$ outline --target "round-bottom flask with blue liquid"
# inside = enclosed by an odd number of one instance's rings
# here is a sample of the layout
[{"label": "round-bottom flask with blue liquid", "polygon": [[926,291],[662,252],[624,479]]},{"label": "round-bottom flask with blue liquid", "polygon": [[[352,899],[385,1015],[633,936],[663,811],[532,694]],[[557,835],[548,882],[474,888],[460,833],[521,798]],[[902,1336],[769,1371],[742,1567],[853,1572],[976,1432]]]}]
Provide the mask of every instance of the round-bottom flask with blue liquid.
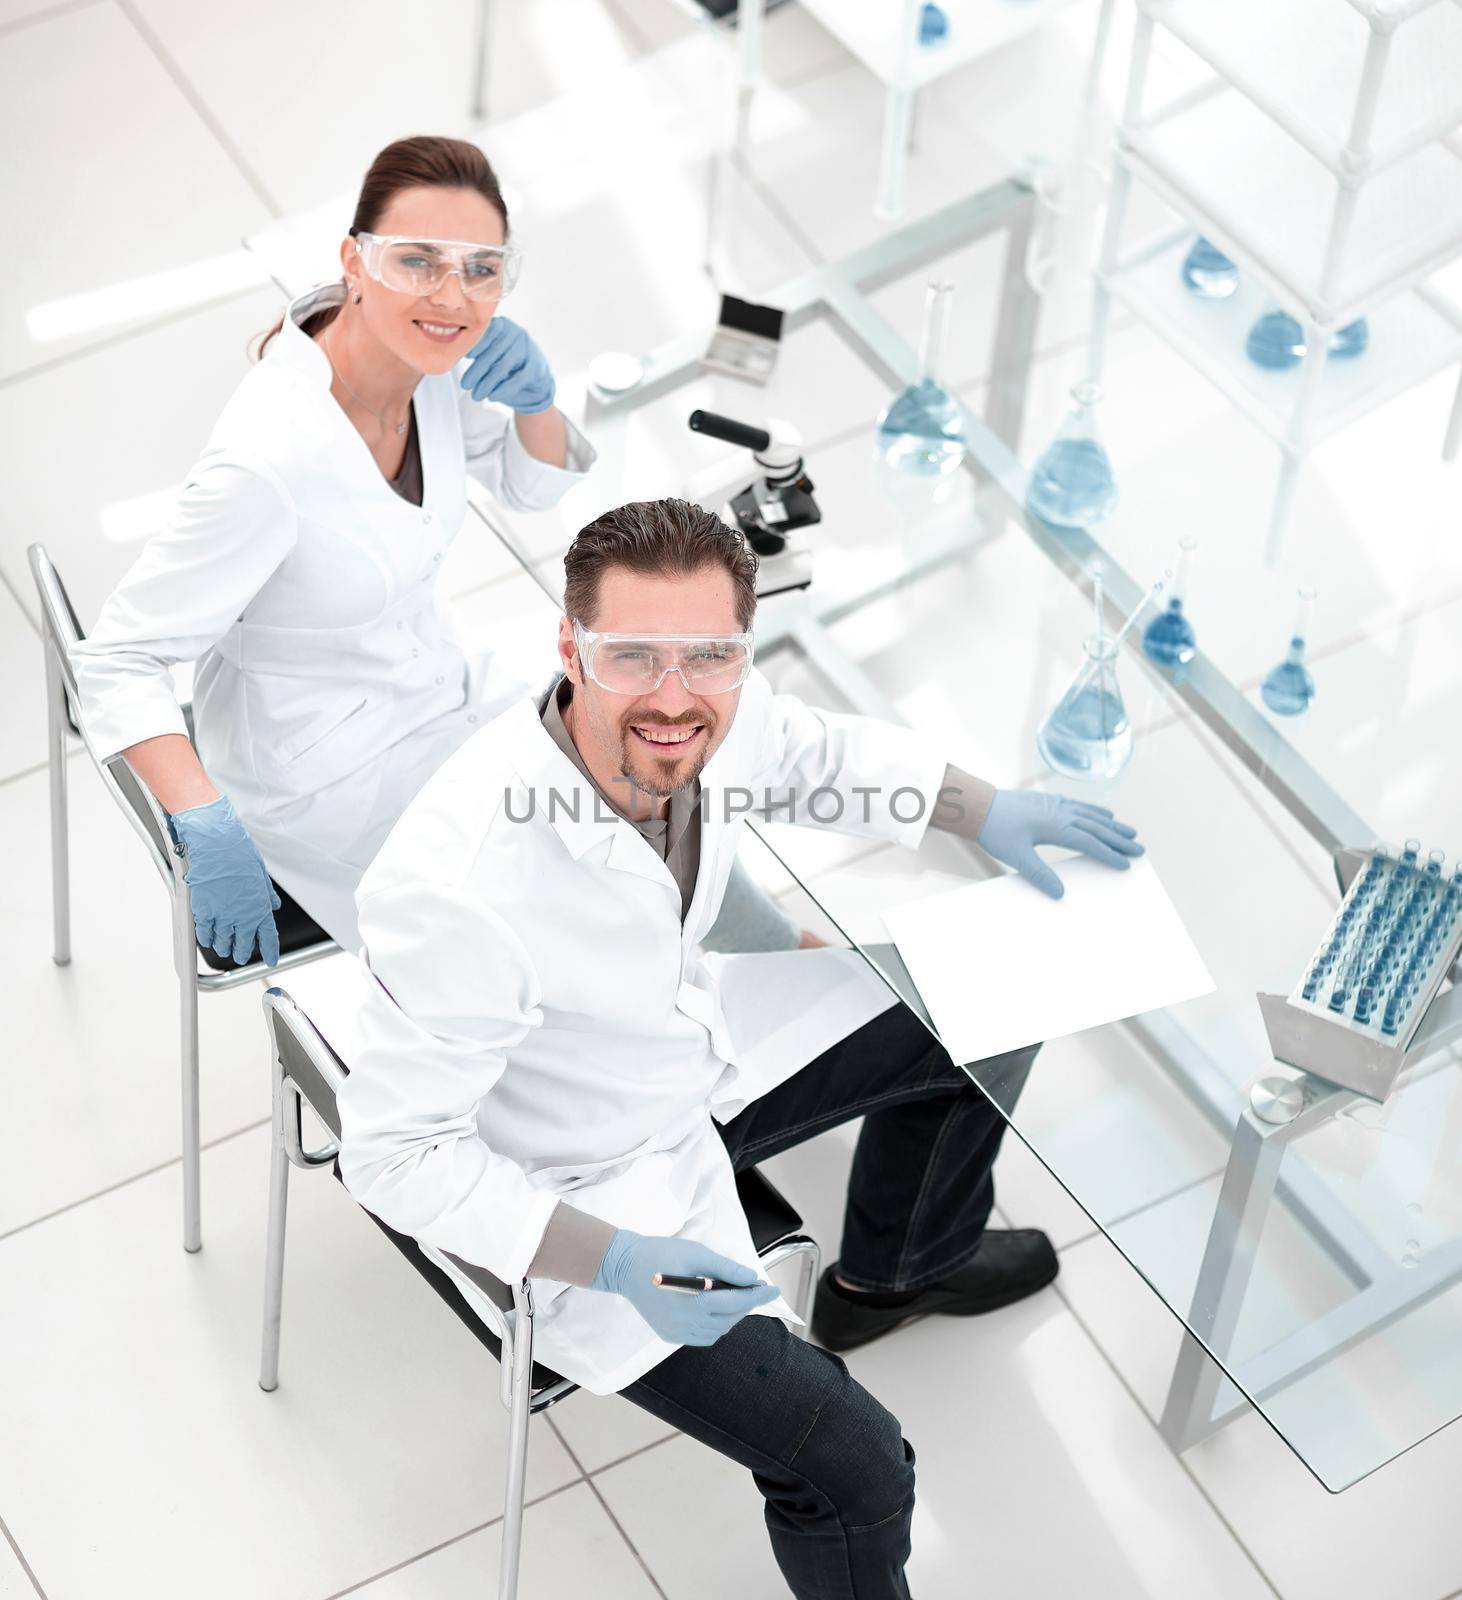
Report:
[{"label": "round-bottom flask with blue liquid", "polygon": [[1190,249],[1181,267],[1182,281],[1192,292],[1202,298],[1225,299],[1233,295],[1239,286],[1239,273],[1236,265],[1204,237],[1199,236]]},{"label": "round-bottom flask with blue liquid", "polygon": [[1089,380],[1076,384],[1071,391],[1073,407],[1065,423],[1031,470],[1027,491],[1027,505],[1039,518],[1056,526],[1087,527],[1108,517],[1115,508],[1118,496],[1110,459],[1099,437],[1095,409],[1101,394],[1100,386]]},{"label": "round-bottom flask with blue liquid", "polygon": [[1276,306],[1262,314],[1253,325],[1247,337],[1246,352],[1255,363],[1270,370],[1288,370],[1303,362],[1306,351],[1304,330],[1298,320]]},{"label": "round-bottom flask with blue liquid", "polygon": [[1087,658],[1063,695],[1041,724],[1037,734],[1037,749],[1051,769],[1062,776],[1088,781],[1114,778],[1125,766],[1132,752],[1133,734],[1117,678],[1116,661],[1118,649],[1113,636],[1105,633],[1091,635],[1082,644]]}]

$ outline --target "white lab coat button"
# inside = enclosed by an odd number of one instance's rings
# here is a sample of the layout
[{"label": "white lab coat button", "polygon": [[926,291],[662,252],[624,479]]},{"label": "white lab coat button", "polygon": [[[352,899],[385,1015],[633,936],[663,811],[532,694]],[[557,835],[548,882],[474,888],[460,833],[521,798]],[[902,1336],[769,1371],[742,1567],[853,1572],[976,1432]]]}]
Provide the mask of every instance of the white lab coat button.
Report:
[{"label": "white lab coat button", "polygon": [[404,630],[405,625],[403,620],[398,620],[396,623],[397,630]]},{"label": "white lab coat button", "polygon": [[476,724],[478,720],[478,717],[476,713],[469,713],[467,717],[469,724]]},{"label": "white lab coat button", "polygon": [[432,513],[428,511],[423,511],[421,519],[423,523],[430,523],[432,519]]},{"label": "white lab coat button", "polygon": [[418,658],[420,653],[419,648],[412,648],[411,655],[412,659]]},{"label": "white lab coat button", "polygon": [[444,676],[438,675],[435,680],[436,684],[439,686],[444,683]]}]

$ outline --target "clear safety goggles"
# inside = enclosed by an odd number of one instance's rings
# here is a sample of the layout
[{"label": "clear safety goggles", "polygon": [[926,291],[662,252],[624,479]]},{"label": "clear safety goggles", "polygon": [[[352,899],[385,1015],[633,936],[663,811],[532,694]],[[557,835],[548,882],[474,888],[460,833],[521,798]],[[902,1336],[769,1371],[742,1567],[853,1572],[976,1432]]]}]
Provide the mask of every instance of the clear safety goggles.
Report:
[{"label": "clear safety goggles", "polygon": [[739,687],[750,673],[753,657],[753,634],[747,633],[728,635],[636,635],[593,632],[576,621],[572,629],[585,676],[612,693],[642,696],[656,692],[670,672],[677,672],[687,692],[701,696],[725,694]]},{"label": "clear safety goggles", "polygon": [[474,300],[497,300],[510,293],[518,278],[522,253],[513,247],[449,240],[386,236],[363,232],[354,236],[363,265],[370,276],[391,290],[423,296],[434,292],[455,272],[465,297]]}]

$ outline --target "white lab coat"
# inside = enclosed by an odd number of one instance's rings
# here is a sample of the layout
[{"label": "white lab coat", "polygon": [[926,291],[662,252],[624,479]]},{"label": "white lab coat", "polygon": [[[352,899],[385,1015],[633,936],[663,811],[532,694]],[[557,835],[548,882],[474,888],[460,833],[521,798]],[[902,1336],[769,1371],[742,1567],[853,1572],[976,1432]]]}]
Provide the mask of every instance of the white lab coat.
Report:
[{"label": "white lab coat", "polygon": [[[775,801],[831,784],[848,797],[842,830],[917,845],[929,817],[899,822],[886,801],[892,788],[912,784],[933,803],[946,763],[919,734],[862,718],[819,712],[773,692],[754,671],[731,728],[701,775],[706,808],[697,889],[682,926],[680,894],[666,864],[632,826],[610,810],[542,727],[535,702],[519,701],[471,739],[428,780],[360,884],[360,1001],[342,1049],[351,1069],[341,1097],[341,1174],[356,1198],[396,1229],[514,1282],[527,1271],[558,1199],[641,1234],[690,1236],[748,1265],[756,1258],[728,1158],[711,1119],[725,1121],[894,1001],[892,994],[855,952],[831,950],[707,958],[698,945],[718,913],[744,820],[724,816],[726,794],[771,791]],[[585,1289],[535,1282],[537,1359],[596,1393],[614,1392],[670,1354],[626,1300]],[[873,786],[866,824],[852,785]],[[913,807],[906,793],[893,806],[906,817]],[[833,812],[826,795],[815,801],[818,816]]]},{"label": "white lab coat", "polygon": [[174,663],[198,660],[193,700],[200,760],[257,841],[273,876],[345,947],[357,944],[354,893],[359,877],[402,810],[443,759],[522,689],[522,680],[488,651],[468,654],[448,620],[435,580],[466,513],[466,471],[511,509],[550,507],[589,468],[595,452],[570,424],[567,468],[538,462],[521,444],[508,411],[469,399],[455,371],[423,378],[414,395],[424,486],[421,508],[394,493],[356,429],[331,395],[329,359],[297,324],[344,291],[332,283],[293,300],[278,335],[235,390],[185,483],[167,528],[152,539],[105,604],[94,630],[73,654],[87,732],[99,760],[154,735],[186,732],[169,671]]}]

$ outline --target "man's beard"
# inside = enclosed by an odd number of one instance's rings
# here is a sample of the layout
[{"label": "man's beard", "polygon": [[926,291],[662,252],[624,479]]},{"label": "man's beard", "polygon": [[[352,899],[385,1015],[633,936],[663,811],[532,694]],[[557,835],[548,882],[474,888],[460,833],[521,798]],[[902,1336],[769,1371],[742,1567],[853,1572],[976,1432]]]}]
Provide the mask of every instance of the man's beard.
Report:
[{"label": "man's beard", "polygon": [[[634,721],[648,727],[674,728],[689,725],[631,718],[621,725],[620,771],[622,775],[641,793],[663,800],[698,780],[706,763],[713,739],[714,724],[697,718],[703,730],[699,752],[682,776],[677,772],[673,779],[667,769],[676,770],[679,764],[668,758],[660,761],[646,753],[631,730]],[[633,769],[637,760],[649,763],[649,770],[642,773]]]}]

